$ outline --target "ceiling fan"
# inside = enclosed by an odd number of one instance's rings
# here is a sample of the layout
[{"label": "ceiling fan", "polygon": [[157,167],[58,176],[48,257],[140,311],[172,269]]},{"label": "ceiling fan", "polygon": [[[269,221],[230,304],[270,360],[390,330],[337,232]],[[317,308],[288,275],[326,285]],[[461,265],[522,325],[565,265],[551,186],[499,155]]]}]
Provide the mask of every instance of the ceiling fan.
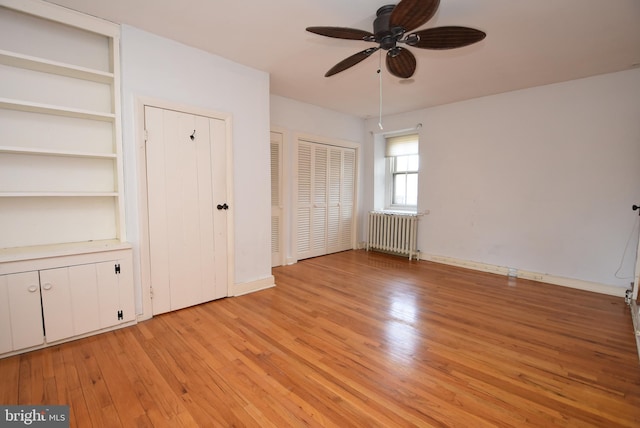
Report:
[{"label": "ceiling fan", "polygon": [[353,66],[367,58],[380,49],[386,50],[386,64],[390,73],[402,79],[410,78],[414,74],[416,67],[416,58],[409,50],[399,44],[426,49],[435,49],[439,50],[463,47],[480,41],[486,37],[486,33],[472,28],[457,26],[445,26],[426,29],[407,34],[430,20],[438,9],[440,0],[402,0],[396,5],[386,5],[379,8],[376,13],[376,18],[373,24],[373,33],[363,30],[344,27],[307,27],[307,31],[324,36],[341,39],[358,40],[378,43],[378,47],[371,47],[355,54],[338,63],[326,73],[325,77],[332,76]]}]

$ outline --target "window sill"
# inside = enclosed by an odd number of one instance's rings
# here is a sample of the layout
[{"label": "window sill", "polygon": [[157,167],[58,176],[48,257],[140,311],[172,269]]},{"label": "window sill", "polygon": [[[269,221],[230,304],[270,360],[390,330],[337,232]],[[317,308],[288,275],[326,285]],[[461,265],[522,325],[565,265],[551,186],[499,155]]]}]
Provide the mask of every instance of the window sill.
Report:
[{"label": "window sill", "polygon": [[417,214],[417,210],[415,209],[411,209],[391,208],[386,208],[382,210],[381,211],[381,212],[389,214]]}]

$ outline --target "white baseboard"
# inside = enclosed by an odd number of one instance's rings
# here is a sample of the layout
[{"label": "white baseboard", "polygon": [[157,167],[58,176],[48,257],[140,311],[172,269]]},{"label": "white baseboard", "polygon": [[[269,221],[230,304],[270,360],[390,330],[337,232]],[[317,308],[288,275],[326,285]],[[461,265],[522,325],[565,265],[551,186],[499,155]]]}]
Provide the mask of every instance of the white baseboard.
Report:
[{"label": "white baseboard", "polygon": [[526,279],[582,290],[620,297],[625,297],[626,288],[569,278],[546,274],[511,268],[483,263],[465,260],[442,256],[432,255],[421,253],[420,258],[424,260],[461,267],[486,272]]},{"label": "white baseboard", "polygon": [[246,283],[234,285],[234,291],[233,296],[239,296],[250,293],[274,287],[275,285],[275,280],[274,276],[270,275],[270,276],[262,279]]}]

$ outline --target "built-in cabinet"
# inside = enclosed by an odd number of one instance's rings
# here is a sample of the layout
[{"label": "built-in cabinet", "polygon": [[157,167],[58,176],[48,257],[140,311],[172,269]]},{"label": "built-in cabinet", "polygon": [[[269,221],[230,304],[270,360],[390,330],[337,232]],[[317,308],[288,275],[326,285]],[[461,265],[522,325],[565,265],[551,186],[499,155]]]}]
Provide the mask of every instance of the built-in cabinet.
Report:
[{"label": "built-in cabinet", "polygon": [[0,0],[0,355],[6,355],[135,322],[135,305],[130,244],[126,243],[124,214],[120,111],[119,52],[120,26],[39,0]]},{"label": "built-in cabinet", "polygon": [[[54,258],[48,256],[43,258],[6,261],[0,264],[0,354],[8,353],[45,345],[135,322],[135,314],[131,250],[127,248],[105,251],[101,247],[85,248],[81,254],[62,254]],[[0,257],[6,257],[6,253],[0,253]]]},{"label": "built-in cabinet", "polygon": [[356,172],[356,149],[311,142],[300,140],[297,147],[297,206],[296,210],[297,258],[302,259],[347,250],[354,248],[354,211]]}]

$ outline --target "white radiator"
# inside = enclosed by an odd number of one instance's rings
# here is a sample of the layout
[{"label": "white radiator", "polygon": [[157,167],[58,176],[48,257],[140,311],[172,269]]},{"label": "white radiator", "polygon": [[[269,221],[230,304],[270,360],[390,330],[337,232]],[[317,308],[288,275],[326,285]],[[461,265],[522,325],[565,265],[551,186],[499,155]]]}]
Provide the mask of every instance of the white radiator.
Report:
[{"label": "white radiator", "polygon": [[400,214],[377,212],[373,211],[369,212],[368,223],[368,231],[367,249],[409,256],[410,261],[413,257],[418,258],[417,241],[417,231],[418,215],[414,214]]}]

